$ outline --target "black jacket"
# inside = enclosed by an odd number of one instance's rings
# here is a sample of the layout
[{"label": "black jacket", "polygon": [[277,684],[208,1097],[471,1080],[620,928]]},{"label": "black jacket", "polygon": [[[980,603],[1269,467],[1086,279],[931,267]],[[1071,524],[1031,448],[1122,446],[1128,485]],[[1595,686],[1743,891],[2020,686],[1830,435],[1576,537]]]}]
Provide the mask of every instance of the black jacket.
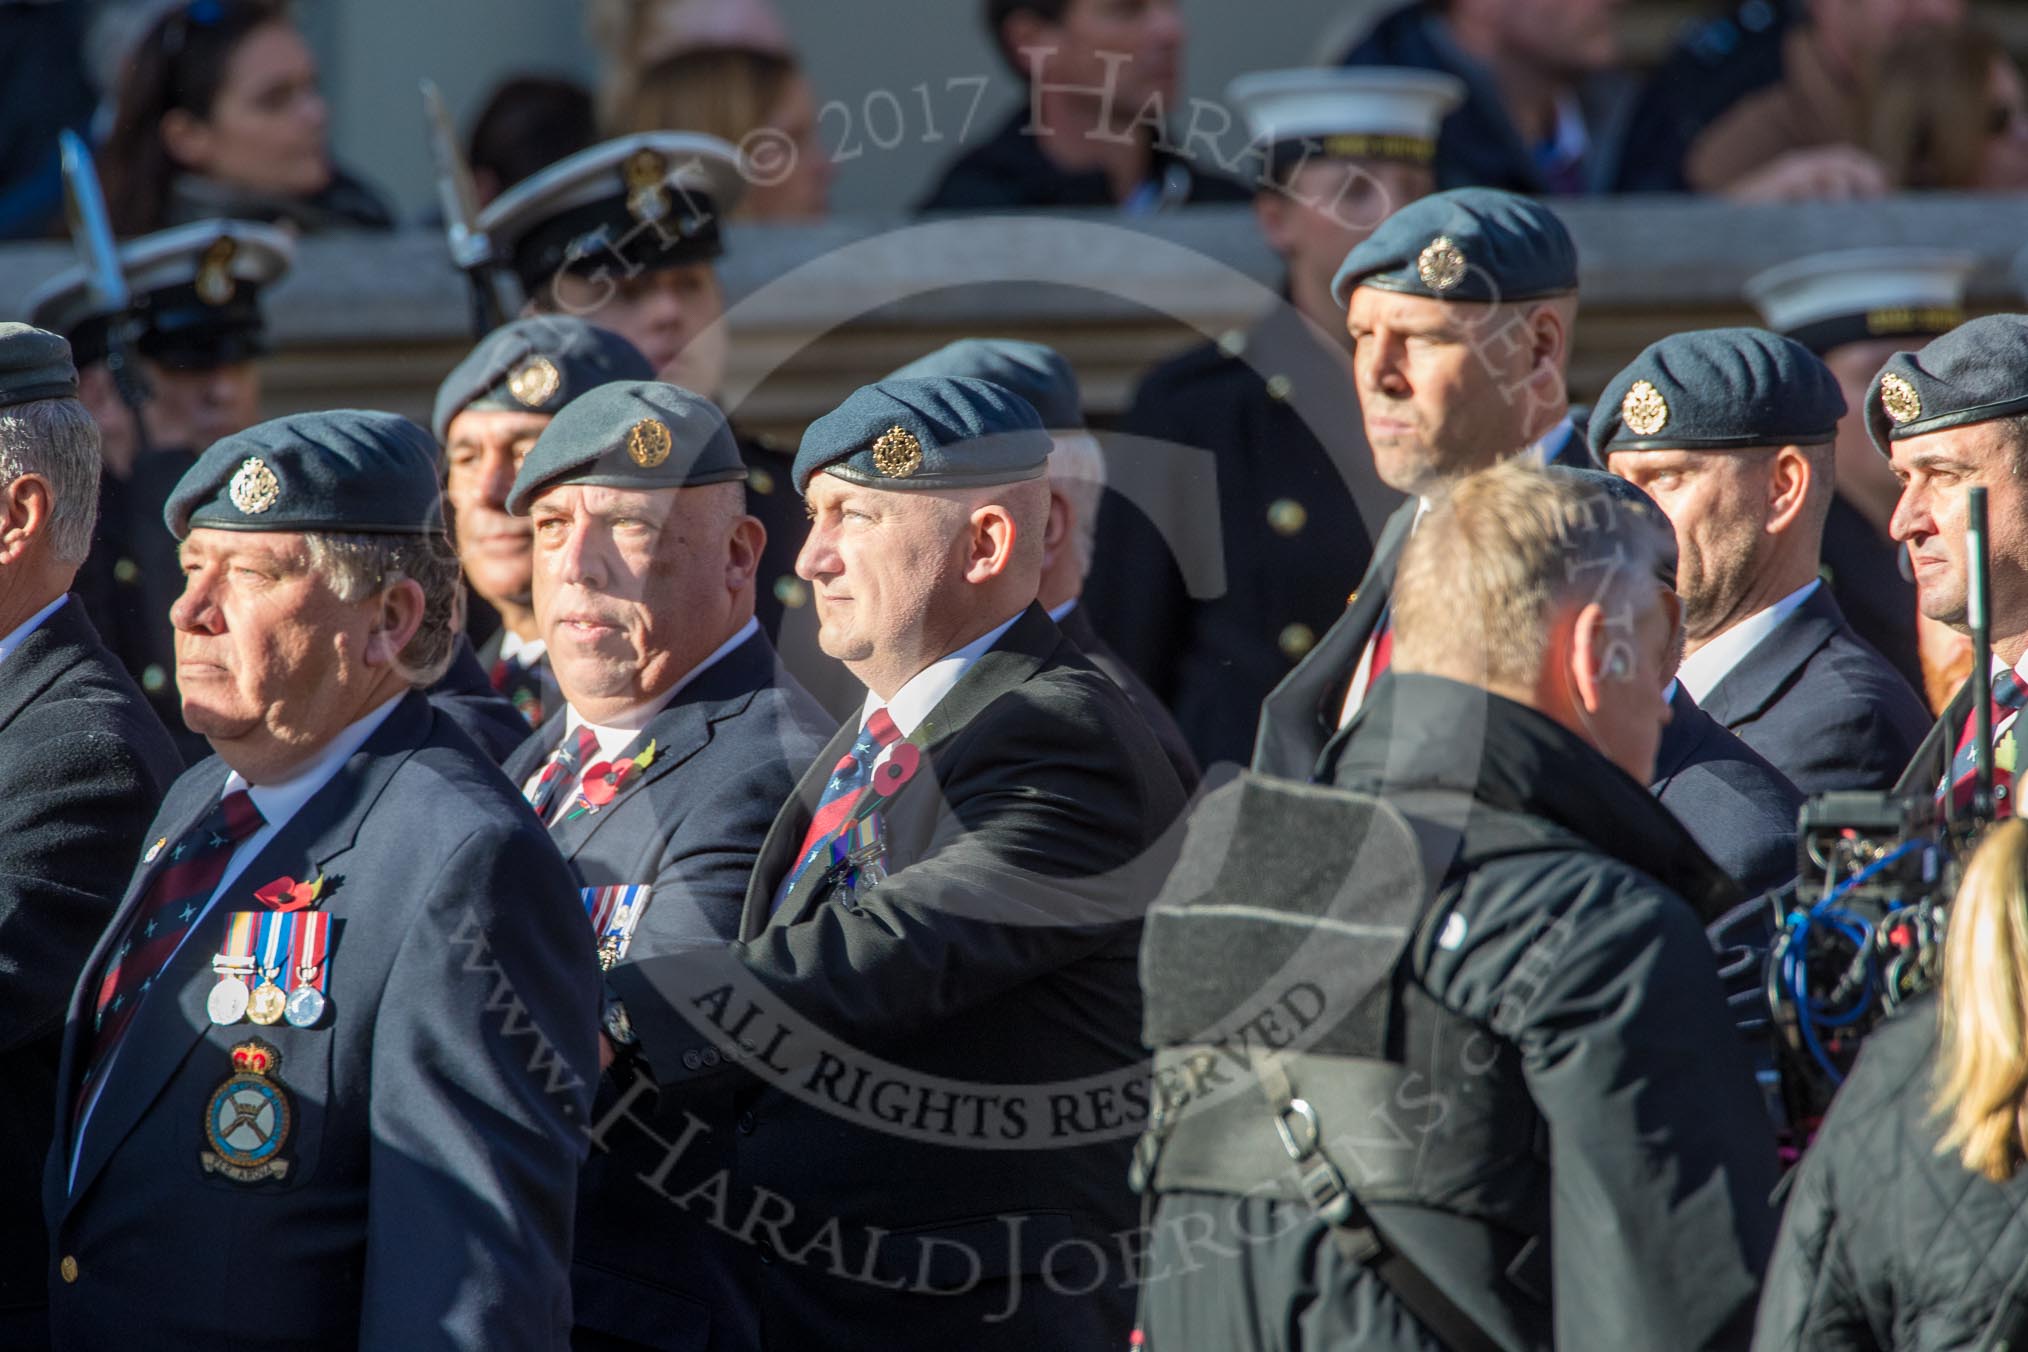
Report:
[{"label": "black jacket", "polygon": [[[1774,1139],[1743,1053],[1729,1025],[1697,913],[1731,893],[1729,884],[1643,788],[1558,724],[1525,707],[1442,678],[1397,673],[1375,689],[1336,764],[1336,786],[1385,798],[1430,842],[1462,822],[1462,840],[1427,852],[1449,869],[1410,946],[1405,979],[1438,1004],[1458,1034],[1421,1044],[1409,1003],[1403,1045],[1427,1045],[1428,1094],[1512,1095],[1520,1106],[1508,1140],[1536,1141],[1532,1161],[1476,1178],[1450,1197],[1373,1208],[1392,1243],[1504,1348],[1702,1349],[1745,1346],[1759,1274],[1773,1236]],[[1334,1352],[1432,1352],[1437,1343],[1370,1270],[1350,1263],[1299,1203],[1178,1193],[1162,1199],[1151,1258],[1143,1311],[1153,1352],[1219,1348],[1330,1349]],[[1513,1218],[1504,1228],[1469,1218],[1488,1209]]]},{"label": "black jacket", "polygon": [[[1028,131],[1032,111],[1026,98],[992,138],[967,150],[951,163],[918,211],[984,211],[1029,208],[1117,207],[1109,177],[1103,170],[1068,171],[1053,163],[1043,151],[1040,139]],[[1158,141],[1152,149],[1148,194],[1176,192],[1184,204],[1250,202],[1252,190],[1231,180],[1200,169]]]},{"label": "black jacket", "polygon": [[[966,673],[911,736],[921,760],[881,810],[886,877],[851,885],[826,869],[809,868],[774,908],[830,771],[859,731],[856,719],[841,729],[776,817],[752,875],[737,945],[642,964],[641,979],[666,992],[694,1027],[748,1043],[756,1072],[728,1077],[713,1069],[721,1054],[698,1032],[679,1063],[654,1065],[665,1095],[713,1094],[720,1079],[741,1081],[729,1169],[718,1178],[729,1236],[758,1256],[764,1348],[979,1346],[1111,1351],[1126,1342],[1132,1311],[1116,1248],[1139,1214],[1125,1174],[1146,1086],[1136,962],[1141,910],[1162,874],[1158,839],[1183,799],[1166,759],[1121,692],[1032,605]],[[754,1205],[770,1225],[737,1233]]]},{"label": "black jacket", "polygon": [[1936,1352],[1977,1347],[2005,1292],[2017,1287],[2028,1268],[2028,1173],[1998,1185],[1965,1169],[1955,1152],[1938,1154],[1941,1124],[1931,1113],[1938,1009],[1930,998],[1874,1031],[1796,1173],[1759,1316],[1754,1347],[1769,1352]]},{"label": "black jacket", "polygon": [[0,661],[0,760],[8,786],[0,796],[0,1335],[9,1335],[9,1311],[46,1305],[47,1245],[39,1206],[42,1166],[52,1137],[62,1027],[71,989],[118,902],[149,822],[181,767],[174,746],[134,685],[104,647],[74,596]]},{"label": "black jacket", "polygon": [[1916,693],[1887,661],[1851,629],[1829,588],[1821,585],[1707,692],[1701,707],[1776,767],[1806,795],[1839,790],[1884,790],[1894,782],[1928,729],[1931,719]]},{"label": "black jacket", "polygon": [[1923,680],[1917,642],[1915,585],[1901,570],[1906,557],[1903,547],[1882,536],[1868,519],[1842,497],[1834,494],[1825,525],[1821,553],[1821,570],[1849,624],[1858,637],[1885,658],[1911,688],[1920,694]]},{"label": "black jacket", "polygon": [[1133,707],[1156,738],[1186,794],[1194,792],[1201,778],[1201,770],[1177,723],[1136,672],[1095,633],[1085,607],[1080,601],[1058,623],[1062,633],[1125,693]]},{"label": "black jacket", "polygon": [[1148,373],[1117,433],[1106,436],[1109,489],[1100,512],[1093,570],[1085,591],[1095,627],[1172,710],[1200,764],[1247,763],[1253,750],[1253,712],[1345,611],[1345,597],[1373,561],[1373,541],[1403,498],[1378,479],[1367,444],[1348,365],[1292,307],[1282,305],[1255,327],[1191,349]]}]

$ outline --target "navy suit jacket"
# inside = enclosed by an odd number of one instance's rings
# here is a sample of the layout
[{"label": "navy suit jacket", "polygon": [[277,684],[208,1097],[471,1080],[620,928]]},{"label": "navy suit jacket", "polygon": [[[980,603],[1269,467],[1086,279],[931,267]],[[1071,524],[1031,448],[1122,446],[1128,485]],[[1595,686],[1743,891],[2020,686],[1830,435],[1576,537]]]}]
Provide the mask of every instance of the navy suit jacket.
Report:
[{"label": "navy suit jacket", "polygon": [[[69,1187],[73,1113],[97,988],[113,938],[173,851],[141,864],[71,999],[58,1087],[58,1127],[42,1190],[51,1236],[51,1325],[61,1347],[246,1348],[558,1349],[568,1337],[571,1216],[596,1070],[597,966],[573,878],[545,832],[489,761],[421,696],[412,693],[237,876],[142,997],[83,1132],[74,1185]],[[251,893],[278,877],[327,880],[319,905],[334,918],[325,1016],[311,1027],[211,1024],[205,1004],[231,912],[262,909]],[[281,1053],[273,1075],[292,1107],[284,1176],[243,1184],[206,1170],[200,1160],[212,1096],[234,1071],[231,1049],[256,1037]],[[146,836],[175,843],[215,808],[228,770],[213,757],[180,777]]]},{"label": "navy suit jacket", "polygon": [[1201,778],[1201,770],[1174,717],[1130,666],[1098,636],[1081,602],[1059,621],[1061,632],[1126,694],[1131,704],[1155,736],[1186,794],[1194,792]]},{"label": "navy suit jacket", "polygon": [[1852,630],[1828,586],[1821,585],[1708,691],[1701,707],[1777,768],[1807,796],[1835,790],[1885,790],[1894,783],[1932,723],[1919,697],[1891,665]]},{"label": "navy suit jacket", "polygon": [[161,799],[182,769],[174,744],[136,685],[101,641],[78,598],[72,597],[0,662],[0,760],[8,785],[0,797],[0,1347],[33,1346],[41,1337],[11,1323],[9,1311],[40,1310],[47,1302],[47,1243],[39,1202],[43,1164],[52,1137],[61,1036],[69,998],[85,960],[114,909]]},{"label": "navy suit jacket", "polygon": [[1678,818],[1703,850],[1750,897],[1789,882],[1798,872],[1796,830],[1803,794],[1766,759],[1727,730],[1678,684],[1672,702],[1672,719],[1663,732],[1650,791]]},{"label": "navy suit jacket", "polygon": [[1116,1234],[1133,1229],[1138,1207],[1125,1179],[1131,1142],[1147,1106],[1132,1100],[1145,1081],[1137,961],[1141,910],[1167,868],[1160,837],[1184,802],[1169,763],[1122,693],[1032,605],[928,715],[911,736],[921,761],[882,807],[886,877],[850,886],[829,868],[807,868],[775,908],[833,764],[859,732],[846,723],[784,803],[764,843],[746,900],[739,944],[661,960],[654,981],[695,1018],[751,1048],[757,1072],[724,1075],[712,1040],[697,1032],[680,1066],[655,1070],[687,1103],[733,1082],[738,1111],[728,1198],[711,1206],[735,1235],[758,1204],[760,1219],[735,1240],[757,1255],[766,1348],[1020,1346],[1110,1350],[1126,1340],[1134,1302],[1117,1265]]},{"label": "navy suit jacket", "polygon": [[[711,1124],[664,1179],[668,1192],[681,1193],[725,1163],[732,1120],[728,1094],[714,1104],[653,1097],[653,1067],[676,1064],[693,1039],[680,1015],[643,979],[641,961],[691,945],[735,939],[750,874],[775,815],[836,725],[781,665],[765,634],[757,633],[688,685],[644,727],[623,755],[655,746],[654,760],[613,801],[592,814],[552,823],[551,835],[586,887],[649,884],[654,889],[626,951],[606,972],[607,984],[626,1007],[639,1040],[639,1062],[625,1055],[602,1081],[594,1111],[593,1150],[581,1178],[572,1287],[576,1323],[609,1339],[650,1348],[745,1347],[756,1339],[750,1256],[639,1180],[655,1171],[691,1113]],[[562,738],[567,718],[561,710],[507,762],[506,773],[518,786],[537,772]]]},{"label": "navy suit jacket", "polygon": [[530,735],[527,723],[508,698],[493,689],[488,668],[480,663],[468,638],[460,634],[451,664],[442,677],[426,691],[430,702],[455,724],[498,766]]}]

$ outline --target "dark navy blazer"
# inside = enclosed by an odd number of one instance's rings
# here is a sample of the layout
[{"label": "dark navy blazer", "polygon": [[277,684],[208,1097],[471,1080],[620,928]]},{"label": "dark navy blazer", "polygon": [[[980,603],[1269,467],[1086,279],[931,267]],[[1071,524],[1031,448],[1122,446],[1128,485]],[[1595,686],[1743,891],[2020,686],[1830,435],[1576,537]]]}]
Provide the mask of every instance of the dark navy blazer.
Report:
[{"label": "dark navy blazer", "polygon": [[1885,790],[1892,785],[1929,729],[1931,720],[1920,698],[1891,664],[1852,630],[1828,586],[1821,585],[1705,694],[1702,708],[1785,774],[1806,795],[1839,790]]},{"label": "dark navy blazer", "polygon": [[[57,1134],[44,1178],[53,1341],[61,1347],[239,1348],[557,1349],[568,1338],[572,1210],[596,1071],[598,968],[571,872],[531,813],[485,756],[421,695],[409,693],[366,742],[241,871],[141,999],[83,1132],[74,1185],[68,1187],[75,1098],[106,949],[172,851],[141,864],[71,999],[59,1077]],[[317,1026],[212,1024],[205,1007],[231,912],[262,909],[253,892],[280,876],[327,880],[319,905],[334,918],[325,1016]],[[209,1104],[234,1070],[232,1048],[257,1037],[281,1053],[273,1078],[291,1105],[285,1176],[238,1183],[202,1167]],[[211,757],[177,780],[146,838],[178,841],[216,806],[228,768]]]},{"label": "dark navy blazer", "polygon": [[[673,1065],[691,1042],[681,1015],[641,977],[641,960],[689,945],[736,938],[749,878],[773,819],[836,725],[783,667],[764,633],[757,632],[680,691],[621,754],[635,755],[654,745],[654,758],[610,803],[593,813],[551,823],[551,835],[586,887],[649,884],[653,889],[624,955],[607,973],[607,982],[628,1010],[645,1064],[623,1059],[602,1082],[594,1113],[594,1147],[581,1179],[572,1285],[576,1323],[608,1339],[649,1348],[750,1346],[755,1335],[746,1246],[728,1244],[639,1178],[655,1171],[667,1152],[655,1141],[681,1139],[688,1111],[711,1123],[664,1180],[666,1193],[682,1194],[724,1162],[722,1144],[733,1129],[731,1110],[711,1111],[697,1101],[657,1100],[635,1082],[661,1063]],[[507,776],[519,786],[537,772],[563,737],[567,715],[562,708],[506,762]]]},{"label": "dark navy blazer", "polygon": [[1663,732],[1650,791],[1679,819],[1704,851],[1750,897],[1790,881],[1797,873],[1796,827],[1803,794],[1766,759],[1727,730],[1678,684],[1672,700],[1672,719]]}]

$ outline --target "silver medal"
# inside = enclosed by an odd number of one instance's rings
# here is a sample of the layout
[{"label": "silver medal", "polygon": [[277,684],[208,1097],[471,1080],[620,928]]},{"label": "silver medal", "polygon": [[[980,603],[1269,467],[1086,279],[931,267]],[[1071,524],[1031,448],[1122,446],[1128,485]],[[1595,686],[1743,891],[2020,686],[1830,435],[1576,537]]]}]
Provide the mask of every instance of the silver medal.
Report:
[{"label": "silver medal", "polygon": [[327,1002],[322,992],[314,986],[304,985],[296,988],[288,997],[285,1013],[286,1020],[292,1027],[307,1028],[317,1023],[324,1014]]},{"label": "silver medal", "polygon": [[248,1011],[249,993],[245,982],[237,977],[228,976],[217,983],[207,997],[207,1011],[213,1024],[230,1025],[239,1022]]}]

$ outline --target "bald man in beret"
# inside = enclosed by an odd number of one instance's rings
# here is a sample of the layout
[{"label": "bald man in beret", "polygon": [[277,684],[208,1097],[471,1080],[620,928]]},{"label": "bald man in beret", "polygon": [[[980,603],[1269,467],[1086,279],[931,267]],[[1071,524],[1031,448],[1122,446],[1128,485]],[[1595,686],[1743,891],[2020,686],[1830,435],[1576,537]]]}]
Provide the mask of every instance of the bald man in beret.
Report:
[{"label": "bald man in beret", "polygon": [[169,496],[165,521],[180,543],[185,587],[173,610],[183,715],[216,752],[176,781],[155,820],[132,881],[71,999],[59,1076],[57,1138],[44,1179],[53,1334],[59,1347],[250,1348],[556,1349],[568,1340],[571,1215],[596,1067],[597,969],[573,878],[549,838],[484,753],[422,694],[451,658],[460,576],[442,525],[435,447],[425,430],[391,414],[341,410],[274,420],[212,445]]},{"label": "bald man in beret", "polygon": [[745,464],[722,412],[699,394],[651,380],[604,383],[557,412],[522,460],[504,507],[530,525],[532,618],[564,702],[505,765],[575,870],[606,981],[602,1018],[608,1069],[594,1116],[613,1125],[596,1134],[580,1191],[572,1282],[576,1348],[658,1347],[642,1330],[729,1335],[729,1312],[745,1309],[735,1265],[701,1219],[674,1208],[639,1179],[656,1171],[659,1140],[681,1137],[691,1114],[717,1123],[668,1181],[681,1191],[734,1136],[733,1112],[654,1093],[659,1068],[678,1065],[692,1043],[688,1026],[642,978],[644,960],[685,946],[737,938],[748,881],[774,816],[835,726],[782,665],[754,615],[755,575],[766,537],[746,508]]},{"label": "bald man in beret", "polygon": [[[705,1102],[730,1080],[737,1115],[722,1169],[668,1197],[706,1215],[750,1266],[762,1348],[952,1346],[1113,1350],[1128,1337],[1134,1295],[1114,1237],[1134,1228],[1139,1210],[1126,1182],[1131,1140],[1147,1112],[1137,972],[1140,913],[1165,868],[1157,840],[1183,802],[1174,771],[1124,693],[1067,640],[1036,602],[1049,509],[1048,438],[1033,407],[994,383],[949,377],[887,380],[861,389],[806,431],[794,473],[813,520],[797,569],[812,586],[825,646],[865,684],[864,698],[781,809],[762,848],[733,946],[659,958],[643,973],[690,1022],[693,1045],[674,1066],[656,1066],[665,1094]],[[682,1157],[711,1144],[694,1134],[668,1142]]]}]

